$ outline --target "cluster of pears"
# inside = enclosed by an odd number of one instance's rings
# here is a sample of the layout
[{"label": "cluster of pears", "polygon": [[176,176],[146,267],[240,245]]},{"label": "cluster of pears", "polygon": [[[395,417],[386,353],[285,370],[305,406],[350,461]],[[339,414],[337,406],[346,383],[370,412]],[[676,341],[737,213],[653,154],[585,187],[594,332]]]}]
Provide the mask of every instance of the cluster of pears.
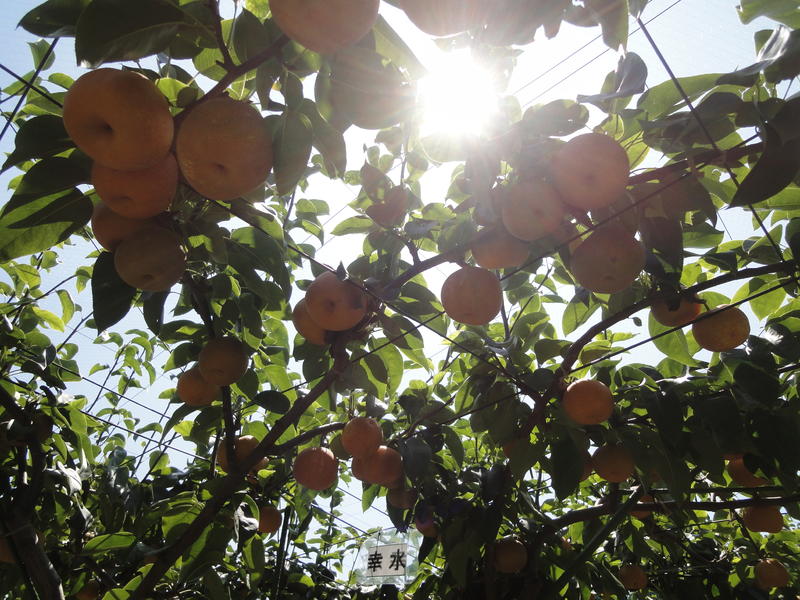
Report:
[{"label": "cluster of pears", "polygon": [[212,338],[204,346],[199,354],[197,364],[186,370],[178,377],[176,392],[179,399],[189,406],[199,407],[208,406],[215,400],[220,399],[220,388],[235,383],[245,374],[249,365],[249,354],[246,345],[236,338],[231,336],[217,338]]},{"label": "cluster of pears", "polygon": [[293,310],[292,319],[296,329],[308,342],[317,345],[326,345],[330,340],[330,332],[338,332],[350,330],[361,322],[368,313],[368,297],[364,290],[352,282],[340,279],[335,272],[326,271],[315,278],[306,291],[305,297],[296,304]]},{"label": "cluster of pears", "polygon": [[[593,211],[607,207],[619,199],[625,191],[629,176],[629,160],[623,147],[612,138],[598,133],[588,133],[571,139],[556,151],[549,162],[547,176],[521,177],[512,184],[493,190],[495,220],[472,246],[471,251],[477,266],[465,266],[450,275],[442,287],[441,298],[442,304],[449,316],[458,322],[471,325],[485,325],[498,315],[502,302],[502,292],[499,281],[490,269],[519,267],[528,260],[531,242],[550,236],[557,237],[562,231],[569,210]],[[568,266],[575,280],[586,289],[598,293],[616,293],[628,287],[640,273],[645,264],[645,250],[632,232],[618,224],[609,224],[595,230],[572,250]]]},{"label": "cluster of pears", "polygon": [[114,253],[115,269],[125,282],[138,289],[151,292],[166,291],[181,279],[186,267],[186,255],[181,238],[168,214],[181,177],[200,195],[213,200],[229,201],[249,193],[264,182],[272,166],[271,139],[260,114],[252,105],[224,96],[202,100],[187,111],[177,129],[167,100],[151,80],[134,71],[100,68],[82,75],[68,90],[64,102],[63,117],[66,130],[78,148],[93,160],[91,182],[100,200],[93,211],[92,229],[100,245]]},{"label": "cluster of pears", "polygon": [[346,424],[341,435],[341,444],[344,449],[352,458],[351,470],[354,477],[360,480],[372,484],[376,484],[394,490],[402,489],[404,482],[404,474],[402,457],[398,451],[384,444],[383,430],[375,419],[368,417],[355,417]]}]

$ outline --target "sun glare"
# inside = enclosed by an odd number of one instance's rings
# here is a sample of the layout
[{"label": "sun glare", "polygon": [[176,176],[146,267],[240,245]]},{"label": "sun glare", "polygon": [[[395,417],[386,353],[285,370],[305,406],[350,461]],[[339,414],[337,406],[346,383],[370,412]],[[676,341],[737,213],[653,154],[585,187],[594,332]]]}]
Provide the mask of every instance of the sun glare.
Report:
[{"label": "sun glare", "polygon": [[494,81],[490,73],[473,60],[468,51],[456,51],[442,54],[430,70],[430,74],[419,82],[419,97],[423,107],[422,133],[458,133],[479,134],[498,112],[498,104]]}]

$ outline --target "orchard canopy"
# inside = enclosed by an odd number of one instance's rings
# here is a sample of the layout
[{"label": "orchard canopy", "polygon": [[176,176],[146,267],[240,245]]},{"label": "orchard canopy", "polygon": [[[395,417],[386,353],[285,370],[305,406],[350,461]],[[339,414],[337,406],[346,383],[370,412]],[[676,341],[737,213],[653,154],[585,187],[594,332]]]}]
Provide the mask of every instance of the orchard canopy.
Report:
[{"label": "orchard canopy", "polygon": [[[795,599],[800,589],[800,398],[797,385],[800,366],[800,96],[794,96],[800,63],[800,8],[794,0],[741,0],[723,15],[753,39],[745,62],[726,72],[677,73],[671,67],[681,30],[666,44],[652,31],[668,3],[642,0],[48,0],[25,13],[19,26],[30,34],[33,66],[11,76],[2,94],[5,194],[0,222],[0,599],[545,599],[634,598]],[[532,82],[531,59],[548,64],[546,47],[579,34],[595,42],[614,68],[591,89],[524,104],[510,80]],[[405,579],[368,579],[356,565],[373,530],[353,525],[353,506],[383,520],[407,553]],[[429,50],[468,58],[467,68],[431,73]]]}]

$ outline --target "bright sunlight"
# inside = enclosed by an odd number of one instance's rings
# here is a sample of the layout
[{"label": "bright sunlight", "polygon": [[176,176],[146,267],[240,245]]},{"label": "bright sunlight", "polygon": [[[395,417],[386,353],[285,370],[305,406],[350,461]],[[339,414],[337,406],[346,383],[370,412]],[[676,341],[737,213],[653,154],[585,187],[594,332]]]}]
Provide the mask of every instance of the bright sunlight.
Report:
[{"label": "bright sunlight", "polygon": [[468,51],[461,50],[441,54],[433,65],[428,76],[421,80],[419,86],[419,97],[423,107],[423,133],[452,132],[475,134],[480,133],[498,112],[497,94],[492,76],[487,70],[476,63]]}]

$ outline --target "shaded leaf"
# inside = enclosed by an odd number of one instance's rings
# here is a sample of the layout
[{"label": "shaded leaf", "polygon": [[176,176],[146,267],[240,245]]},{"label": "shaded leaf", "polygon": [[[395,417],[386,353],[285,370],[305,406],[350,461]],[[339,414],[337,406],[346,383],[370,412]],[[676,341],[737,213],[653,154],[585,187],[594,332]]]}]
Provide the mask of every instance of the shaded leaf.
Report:
[{"label": "shaded leaf", "polygon": [[532,135],[565,136],[582,129],[588,121],[589,113],[587,108],[571,100],[556,100],[544,105],[532,107],[526,110],[520,124],[526,133]]},{"label": "shaded leaf", "polygon": [[27,120],[20,124],[15,139],[15,148],[8,156],[2,167],[3,171],[26,160],[50,156],[64,151],[74,146],[65,129],[61,118],[54,115],[41,115]]},{"label": "shaded leaf", "polygon": [[102,252],[98,257],[95,263],[92,275],[92,292],[95,326],[98,331],[104,331],[118,322],[127,314],[138,291],[120,279],[114,266],[114,257],[112,253]]},{"label": "shaded leaf", "polygon": [[75,188],[67,191],[39,198],[0,215],[0,260],[9,260],[48,249],[65,240],[88,223],[92,212],[92,202]]},{"label": "shaded leaf", "polygon": [[[139,0],[132,2],[125,0],[93,0],[82,13],[77,23],[75,51],[79,63],[90,67],[113,61],[133,60],[155,54],[167,48],[179,32],[190,27],[202,31],[200,25],[183,10],[168,0]],[[208,40],[213,40],[213,35],[207,31]]]},{"label": "shaded leaf", "polygon": [[800,138],[783,143],[778,132],[770,125],[764,125],[764,134],[766,138],[764,152],[758,161],[741,183],[730,203],[731,207],[744,206],[761,202],[773,196],[791,184],[794,179],[800,171]]},{"label": "shaded leaf", "polygon": [[44,37],[75,37],[77,23],[81,14],[89,0],[47,0],[24,15],[19,24],[23,28],[34,35]]},{"label": "shaded leaf", "polygon": [[584,467],[584,454],[577,446],[570,436],[565,436],[553,444],[552,448],[550,473],[552,477],[553,489],[560,500],[573,493],[580,481]]},{"label": "shaded leaf", "polygon": [[285,414],[289,409],[291,405],[289,398],[284,394],[275,390],[268,390],[258,393],[254,398],[253,402],[267,411],[281,414]]},{"label": "shaded leaf", "polygon": [[290,194],[305,173],[311,151],[313,136],[311,121],[306,115],[295,111],[290,111],[285,114],[278,129],[273,145],[273,150],[275,154],[274,170],[278,193],[282,195]]},{"label": "shaded leaf", "polygon": [[620,58],[617,68],[613,74],[611,89],[602,93],[593,95],[578,95],[578,102],[587,102],[604,108],[609,100],[628,97],[644,91],[648,72],[646,64],[637,54],[630,52]]},{"label": "shaded leaf", "polygon": [[721,76],[718,80],[718,84],[729,84],[745,86],[751,86],[755,84],[759,75],[763,72],[767,81],[774,83],[795,77],[800,71],[800,31],[793,31],[783,25],[775,30],[759,52],[756,63],[749,66]]}]

